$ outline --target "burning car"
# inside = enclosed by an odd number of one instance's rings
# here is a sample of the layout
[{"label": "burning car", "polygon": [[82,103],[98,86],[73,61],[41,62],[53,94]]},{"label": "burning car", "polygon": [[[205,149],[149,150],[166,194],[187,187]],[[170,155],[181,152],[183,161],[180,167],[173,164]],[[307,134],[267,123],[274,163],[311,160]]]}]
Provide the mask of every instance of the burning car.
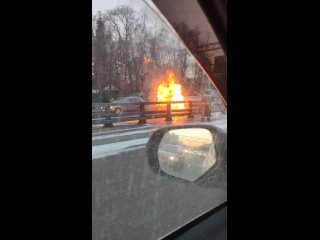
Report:
[{"label": "burning car", "polygon": [[[180,84],[176,83],[175,75],[173,71],[169,70],[167,70],[167,75],[164,81],[163,81],[158,85],[157,92],[157,101],[161,102],[162,101],[184,101],[184,97],[182,93],[182,87]],[[179,103],[177,104],[172,104],[172,109],[182,109],[186,108],[184,103]]]}]

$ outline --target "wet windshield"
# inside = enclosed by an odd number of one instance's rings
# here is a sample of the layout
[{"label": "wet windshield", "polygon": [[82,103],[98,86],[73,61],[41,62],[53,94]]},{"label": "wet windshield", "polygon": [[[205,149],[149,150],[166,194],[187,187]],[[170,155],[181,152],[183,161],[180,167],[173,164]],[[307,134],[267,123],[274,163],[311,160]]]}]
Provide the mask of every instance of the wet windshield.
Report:
[{"label": "wet windshield", "polygon": [[[182,22],[176,22],[178,31],[189,39],[197,53],[212,68],[212,75],[208,76],[202,69],[194,57],[168,25],[142,0],[92,0],[92,207],[92,240],[113,239],[147,240],[158,239],[224,202],[227,198],[226,164],[210,164],[219,167],[216,180],[208,187],[162,175],[155,174],[149,166],[146,151],[146,144],[156,130],[169,126],[178,126],[186,124],[207,124],[217,127],[223,132],[227,132],[227,110],[210,78],[212,76],[222,82],[226,77],[224,54],[220,47],[203,51],[204,44],[211,44],[211,39],[196,26],[190,28]],[[169,143],[163,145],[164,158],[169,153],[177,157],[183,154],[187,157],[195,152],[193,147],[178,148]],[[191,164],[198,159],[206,163],[208,156],[202,152],[212,149],[206,146],[196,152],[198,158],[190,159]],[[144,101],[136,104],[125,104],[133,96],[143,96]],[[203,174],[203,170],[199,168],[195,174]],[[192,140],[202,141],[203,135]],[[199,178],[191,173],[192,179]],[[124,103],[118,105],[113,103]]]}]

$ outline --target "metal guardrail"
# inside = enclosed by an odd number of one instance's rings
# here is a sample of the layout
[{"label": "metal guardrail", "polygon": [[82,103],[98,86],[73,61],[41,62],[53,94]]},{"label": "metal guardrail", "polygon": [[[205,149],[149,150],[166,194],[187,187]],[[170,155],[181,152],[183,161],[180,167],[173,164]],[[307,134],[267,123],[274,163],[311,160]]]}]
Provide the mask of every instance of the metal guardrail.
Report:
[{"label": "metal guardrail", "polygon": [[[197,101],[168,101],[166,102],[152,102],[130,103],[101,103],[93,104],[92,111],[92,125],[102,124],[106,127],[112,127],[114,122],[123,122],[135,120],[139,120],[139,124],[147,123],[147,119],[164,118],[168,122],[172,122],[172,117],[179,116],[188,116],[188,118],[193,118],[195,114],[201,113],[201,107],[203,104],[203,102]],[[139,111],[131,112],[127,112],[113,113],[108,111],[108,107],[118,105],[116,106],[126,105],[134,105],[139,106]],[[146,105],[166,105],[165,110],[146,110]],[[180,103],[188,104],[187,108],[183,109],[172,109],[172,104],[182,104]],[[104,112],[101,108],[107,109]]]},{"label": "metal guardrail", "polygon": [[221,49],[221,46],[219,42],[214,42],[210,43],[201,45],[198,46],[198,50],[201,52],[206,52],[210,51],[217,50]]}]

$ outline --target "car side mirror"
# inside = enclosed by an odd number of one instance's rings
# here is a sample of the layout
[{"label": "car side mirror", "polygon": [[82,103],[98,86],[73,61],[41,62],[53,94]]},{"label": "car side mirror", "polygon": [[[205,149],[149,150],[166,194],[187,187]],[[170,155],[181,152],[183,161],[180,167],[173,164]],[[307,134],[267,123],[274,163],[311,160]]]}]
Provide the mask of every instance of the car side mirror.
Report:
[{"label": "car side mirror", "polygon": [[171,177],[184,181],[211,184],[213,181],[226,182],[227,147],[227,135],[226,131],[220,129],[210,125],[200,124],[196,125],[174,126],[159,129],[151,136],[147,144],[147,153],[149,165],[154,173]]}]

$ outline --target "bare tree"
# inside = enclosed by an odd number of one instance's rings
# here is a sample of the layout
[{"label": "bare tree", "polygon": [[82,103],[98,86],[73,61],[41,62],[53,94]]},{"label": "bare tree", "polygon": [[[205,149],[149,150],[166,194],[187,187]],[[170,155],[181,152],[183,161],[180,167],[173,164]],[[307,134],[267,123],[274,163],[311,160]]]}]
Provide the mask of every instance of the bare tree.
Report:
[{"label": "bare tree", "polygon": [[[101,89],[136,92],[147,91],[144,83],[149,82],[158,76],[165,75],[166,69],[173,69],[183,85],[192,91],[200,87],[204,77],[200,68],[195,64],[195,60],[181,44],[174,34],[168,30],[162,22],[154,16],[146,11],[137,12],[129,6],[123,5],[104,12],[99,12],[92,17],[93,38],[93,75],[92,73],[93,82]],[[188,29],[186,24],[181,23],[174,26],[183,40],[188,42],[190,49],[198,58],[204,62],[207,60],[204,54],[197,51],[198,45],[200,45],[199,32],[197,29]],[[150,62],[147,64],[143,63],[145,58]],[[186,75],[190,72],[194,75],[191,77]],[[148,75],[146,72],[153,73]]]}]

